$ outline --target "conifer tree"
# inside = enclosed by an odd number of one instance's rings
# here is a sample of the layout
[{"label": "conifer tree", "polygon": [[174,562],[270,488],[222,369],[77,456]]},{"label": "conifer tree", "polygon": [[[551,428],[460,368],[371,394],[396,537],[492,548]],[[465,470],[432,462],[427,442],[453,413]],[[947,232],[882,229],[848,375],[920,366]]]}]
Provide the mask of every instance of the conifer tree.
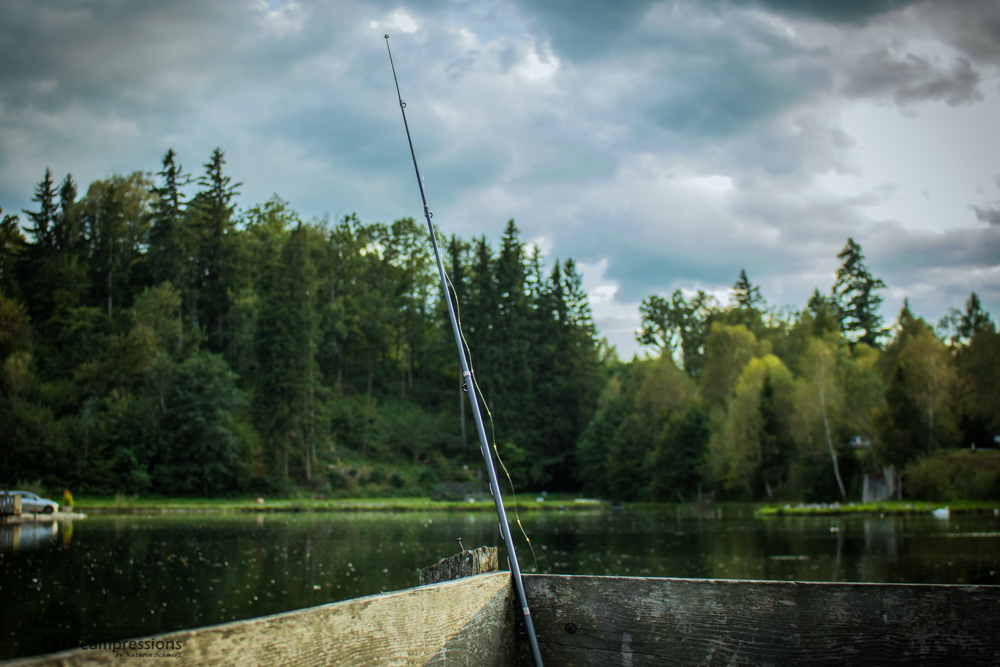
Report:
[{"label": "conifer tree", "polygon": [[983,309],[979,298],[977,294],[972,292],[966,302],[966,306],[965,311],[961,315],[958,322],[957,333],[962,339],[970,340],[977,334],[981,332],[992,332],[995,327],[988,313]]},{"label": "conifer tree", "polygon": [[237,188],[243,183],[232,183],[231,177],[223,174],[224,152],[217,147],[213,152],[209,161],[203,165],[206,171],[198,182],[203,188],[192,203],[196,213],[196,223],[199,235],[198,265],[200,288],[198,313],[201,326],[208,336],[209,346],[213,351],[222,352],[226,350],[225,320],[230,308],[229,284],[235,277],[228,273],[231,235],[234,230],[233,214],[236,206],[231,202],[238,193]]},{"label": "conifer tree", "polygon": [[37,202],[39,206],[39,211],[23,211],[34,225],[26,230],[33,236],[33,245],[43,249],[49,249],[55,245],[53,229],[58,211],[55,201],[56,193],[51,171],[48,167],[42,181],[37,184],[32,201]]},{"label": "conifer tree", "polygon": [[812,336],[821,337],[827,333],[840,331],[840,318],[836,301],[831,297],[827,297],[821,294],[817,287],[807,302],[806,310],[812,317]]},{"label": "conifer tree", "polygon": [[883,333],[881,316],[878,311],[883,299],[877,294],[878,290],[885,289],[886,285],[881,279],[874,278],[864,261],[864,257],[860,245],[849,237],[847,243],[837,257],[843,262],[836,274],[836,280],[832,289],[832,296],[837,304],[840,313],[842,329],[852,342],[860,342],[873,347],[879,347],[879,338]]},{"label": "conifer tree", "polygon": [[59,195],[60,202],[59,209],[54,221],[53,237],[55,245],[65,254],[75,254],[85,242],[85,235],[80,222],[80,212],[77,204],[78,188],[71,175],[67,175],[60,186]]},{"label": "conifer tree", "polygon": [[733,292],[733,297],[735,304],[738,308],[750,310],[759,308],[764,302],[759,286],[753,285],[748,278],[745,269],[741,269],[738,279],[732,288]]},{"label": "conifer tree", "polygon": [[180,289],[186,288],[188,280],[185,274],[185,258],[186,252],[184,234],[181,226],[183,218],[183,194],[180,189],[191,180],[183,171],[182,166],[176,163],[176,153],[170,148],[162,159],[162,170],[158,172],[162,185],[151,189],[156,198],[152,205],[152,223],[150,231],[149,254],[153,280],[157,283],[168,281]]}]

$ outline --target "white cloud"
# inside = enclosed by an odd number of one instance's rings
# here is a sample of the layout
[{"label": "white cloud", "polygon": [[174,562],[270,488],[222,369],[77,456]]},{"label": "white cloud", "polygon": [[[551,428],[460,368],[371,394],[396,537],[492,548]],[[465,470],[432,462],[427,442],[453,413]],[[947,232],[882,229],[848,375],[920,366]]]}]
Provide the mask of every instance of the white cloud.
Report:
[{"label": "white cloud", "polygon": [[230,175],[244,183],[242,203],[264,201],[276,190],[307,218],[355,211],[371,222],[421,213],[381,33],[390,32],[408,119],[436,221],[446,233],[497,238],[510,217],[547,256],[578,259],[603,333],[625,352],[638,322],[637,304],[648,294],[700,288],[728,299],[728,289],[744,267],[771,303],[803,303],[815,286],[826,292],[848,235],[860,242],[877,274],[893,287],[886,309],[910,292],[932,320],[977,289],[988,309],[998,310],[996,238],[989,235],[998,185],[1000,94],[995,85],[1000,57],[990,31],[1000,12],[976,3],[931,1],[854,21],[768,9],[769,4],[655,2],[606,11],[600,6],[560,13],[548,5],[512,2],[376,5],[370,2],[228,2],[121,5],[97,19],[92,6],[45,10],[54,18],[43,27],[31,2],[9,9],[0,37],[0,203],[6,211],[30,208],[33,186],[48,165],[58,175],[71,171],[82,184],[116,171],[157,170],[159,157],[171,146],[195,173],[216,145],[226,150]]}]

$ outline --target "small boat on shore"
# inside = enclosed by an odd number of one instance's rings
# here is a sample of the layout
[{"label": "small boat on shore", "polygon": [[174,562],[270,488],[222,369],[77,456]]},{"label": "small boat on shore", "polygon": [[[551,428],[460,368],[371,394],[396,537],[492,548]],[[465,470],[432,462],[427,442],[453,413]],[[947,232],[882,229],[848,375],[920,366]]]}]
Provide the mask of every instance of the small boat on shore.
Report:
[{"label": "small boat on shore", "polygon": [[[550,667],[612,665],[715,664],[737,665],[928,664],[1000,665],[1000,636],[994,630],[1000,615],[1000,586],[792,582],[638,577],[528,574],[523,577],[543,659]],[[170,656],[172,665],[465,665],[507,667],[533,664],[510,572],[496,572],[497,549],[485,548],[460,553],[422,572],[422,581],[461,577],[404,590],[231,623],[97,645],[3,663],[9,666],[151,664]]]}]

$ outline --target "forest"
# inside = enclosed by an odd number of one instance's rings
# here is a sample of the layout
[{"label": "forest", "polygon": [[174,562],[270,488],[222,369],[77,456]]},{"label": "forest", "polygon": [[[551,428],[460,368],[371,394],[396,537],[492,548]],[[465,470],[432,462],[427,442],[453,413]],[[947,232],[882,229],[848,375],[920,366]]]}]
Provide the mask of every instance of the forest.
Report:
[{"label": "forest", "polygon": [[[330,496],[424,495],[441,482],[476,482],[483,467],[468,397],[480,395],[490,434],[516,489],[580,493],[616,500],[687,501],[706,493],[718,499],[834,501],[859,498],[862,476],[892,467],[904,471],[909,494],[1000,497],[1000,471],[972,463],[942,465],[940,457],[957,448],[993,448],[1000,423],[1000,333],[975,294],[934,325],[903,308],[891,325],[880,314],[882,281],[871,274],[860,246],[848,238],[831,292],[815,291],[803,308],[769,306],[742,269],[725,305],[700,290],[649,296],[641,305],[643,356],[623,362],[597,331],[574,260],[550,260],[522,240],[513,219],[496,240],[437,236],[453,289],[442,293],[425,226],[410,218],[372,223],[349,217],[305,221],[280,197],[241,210],[234,204],[240,185],[225,173],[225,153],[216,148],[197,177],[184,171],[173,151],[166,152],[159,172],[116,175],[91,183],[83,195],[69,174],[58,185],[48,169],[34,191],[34,210],[0,216],[0,361],[2,368],[0,483],[97,495],[228,496],[259,494]],[[471,388],[462,386],[445,298],[456,304],[475,371]]]}]

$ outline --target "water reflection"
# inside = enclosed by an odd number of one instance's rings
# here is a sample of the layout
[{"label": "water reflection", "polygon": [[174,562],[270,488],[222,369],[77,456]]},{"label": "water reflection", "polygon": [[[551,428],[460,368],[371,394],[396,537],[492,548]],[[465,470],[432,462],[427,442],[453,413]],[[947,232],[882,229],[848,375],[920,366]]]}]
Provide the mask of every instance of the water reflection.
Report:
[{"label": "water reflection", "polygon": [[28,522],[0,525],[0,551],[12,551],[34,549],[52,543],[61,535],[63,543],[67,543],[71,540],[72,532],[72,520],[61,521],[55,520],[40,522]]},{"label": "water reflection", "polygon": [[[26,538],[22,524],[18,549],[13,550],[13,533],[4,532],[0,561],[0,659],[54,651],[93,642],[128,638],[258,616],[416,585],[419,569],[455,552],[457,536],[467,548],[500,543],[495,516],[485,513],[375,513],[93,517]],[[753,519],[751,508],[672,508],[644,511],[521,512],[521,519],[535,549],[518,548],[525,572],[824,581],[883,581],[1000,584],[1000,518],[989,515],[953,515],[948,522],[929,517],[784,517],[766,520]]]}]

